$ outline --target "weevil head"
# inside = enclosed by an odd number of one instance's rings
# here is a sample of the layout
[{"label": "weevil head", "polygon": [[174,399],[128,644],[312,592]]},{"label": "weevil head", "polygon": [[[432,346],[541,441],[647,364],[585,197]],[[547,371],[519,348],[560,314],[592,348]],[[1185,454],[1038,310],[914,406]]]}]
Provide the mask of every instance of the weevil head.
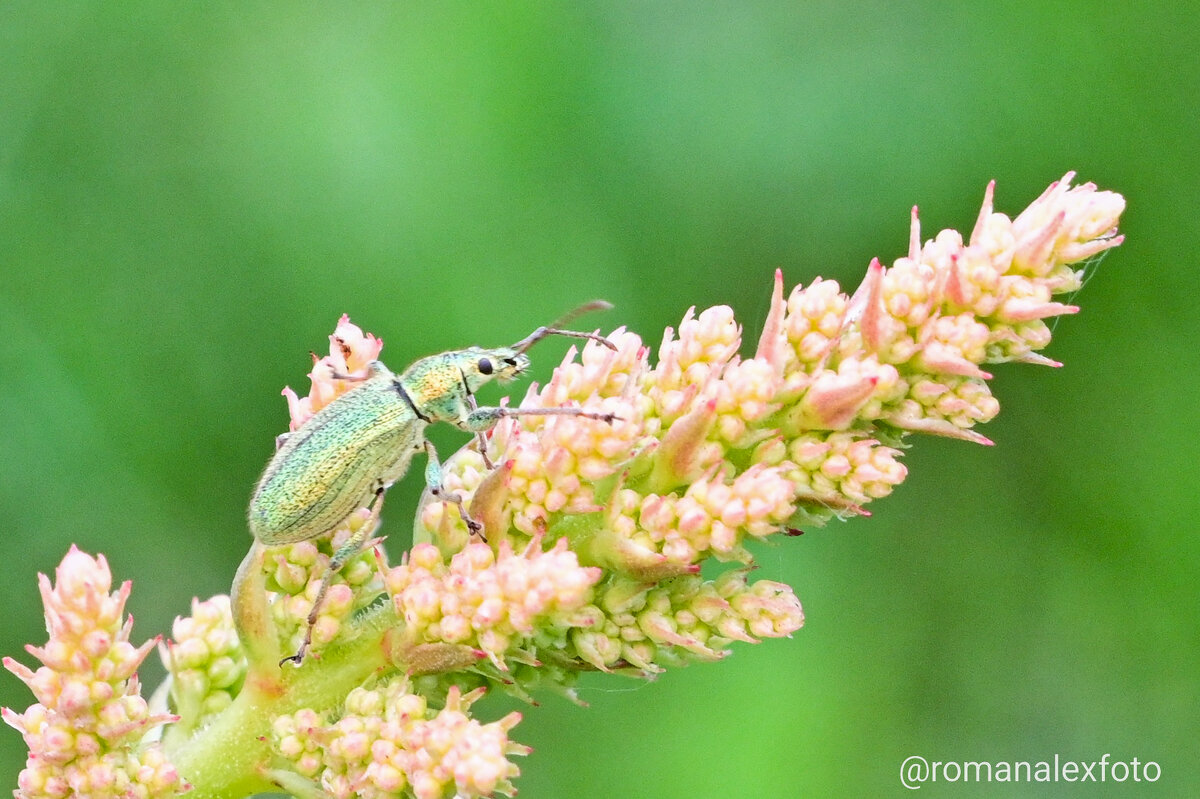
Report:
[{"label": "weevil head", "polygon": [[529,368],[530,360],[525,353],[506,347],[492,349],[470,348],[458,353],[458,366],[472,392],[484,384],[493,380],[504,384],[518,377]]},{"label": "weevil head", "polygon": [[466,349],[441,353],[418,360],[400,376],[400,381],[419,409],[428,416],[440,418],[457,418],[465,394],[473,394],[483,385],[494,380],[507,382],[521,375],[529,366],[529,358],[523,353],[508,347],[490,349],[474,347]]},{"label": "weevil head", "polygon": [[616,346],[599,334],[565,330],[558,327],[580,313],[611,307],[607,302],[596,301],[582,306],[550,327],[539,327],[528,336],[509,347],[489,348],[474,347],[441,353],[418,360],[395,379],[418,416],[425,421],[444,420],[458,424],[466,418],[464,408],[476,406],[470,397],[482,386],[494,380],[503,383],[519,377],[529,368],[530,361],[526,353],[533,344],[547,336],[556,335],[590,340],[616,351]]}]

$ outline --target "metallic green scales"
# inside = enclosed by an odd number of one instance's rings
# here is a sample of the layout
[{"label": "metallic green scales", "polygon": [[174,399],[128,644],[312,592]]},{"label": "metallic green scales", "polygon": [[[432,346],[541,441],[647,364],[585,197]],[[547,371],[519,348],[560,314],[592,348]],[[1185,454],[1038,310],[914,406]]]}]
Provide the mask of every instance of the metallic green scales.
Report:
[{"label": "metallic green scales", "polygon": [[267,545],[291,543],[331,532],[355,510],[366,505],[377,489],[402,477],[414,453],[420,448],[426,424],[399,392],[394,376],[378,363],[378,371],[362,385],[336,398],[286,439],[261,478],[250,505],[249,523],[252,534]]}]

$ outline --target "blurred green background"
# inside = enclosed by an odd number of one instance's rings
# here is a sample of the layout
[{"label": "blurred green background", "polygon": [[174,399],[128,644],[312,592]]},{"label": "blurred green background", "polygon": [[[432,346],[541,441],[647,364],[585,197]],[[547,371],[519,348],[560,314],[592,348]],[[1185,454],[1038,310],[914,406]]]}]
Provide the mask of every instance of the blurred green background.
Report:
[{"label": "blurred green background", "polygon": [[[107,554],[118,579],[134,578],[135,638],[164,633],[191,598],[225,591],[249,542],[242,517],[250,489],[287,420],[282,385],[305,389],[309,360],[343,311],[387,342],[384,357],[395,367],[440,348],[509,343],[581,301],[604,296],[618,307],[587,324],[630,326],[653,343],[692,305],[731,304],[753,338],[766,312],[773,268],[782,267],[789,286],[823,275],[853,287],[874,254],[889,262],[906,251],[909,207],[919,203],[926,237],[947,226],[970,230],[987,180],[998,179],[997,209],[1015,214],[1068,169],[1127,196],[1126,244],[1105,260],[1077,299],[1084,313],[1059,323],[1049,354],[1066,368],[998,367],[993,387],[1005,410],[985,431],[996,447],[920,439],[907,458],[911,478],[869,518],[816,530],[762,553],[762,575],[795,585],[809,622],[793,639],[740,647],[728,661],[671,672],[649,685],[613,678],[587,681],[584,710],[552,697],[527,712],[514,737],[538,750],[522,763],[522,797],[900,796],[899,763],[913,753],[935,760],[1154,759],[1163,773],[1157,785],[1074,787],[1083,795],[1200,796],[1200,572],[1193,408],[1197,394],[1197,64],[1194,4],[992,3],[487,4],[5,3],[0,8],[0,526],[2,654],[45,641],[34,574],[51,571],[71,543]],[[404,549],[420,478],[401,484],[388,502],[392,553]],[[924,796],[1056,796],[1067,787],[927,785]],[[25,753],[17,732],[0,730],[0,786],[13,785]],[[0,674],[0,704],[22,709],[32,700],[16,679]],[[567,345],[540,344],[535,379],[544,379]],[[441,430],[435,440],[446,454],[465,437]],[[510,703],[489,699],[483,715],[505,713]]]}]

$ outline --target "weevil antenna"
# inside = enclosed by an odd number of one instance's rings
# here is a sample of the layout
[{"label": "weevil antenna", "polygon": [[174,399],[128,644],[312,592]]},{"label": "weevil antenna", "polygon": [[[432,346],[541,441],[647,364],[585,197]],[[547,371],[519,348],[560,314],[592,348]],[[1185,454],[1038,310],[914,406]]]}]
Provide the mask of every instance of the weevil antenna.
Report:
[{"label": "weevil antenna", "polygon": [[597,334],[562,329],[562,326],[567,324],[583,314],[600,310],[608,310],[613,307],[611,303],[603,300],[595,300],[579,306],[558,319],[551,325],[538,328],[525,338],[513,345],[512,349],[519,353],[524,353],[538,341],[548,336],[554,335],[590,339],[616,351],[616,346],[605,338]]}]

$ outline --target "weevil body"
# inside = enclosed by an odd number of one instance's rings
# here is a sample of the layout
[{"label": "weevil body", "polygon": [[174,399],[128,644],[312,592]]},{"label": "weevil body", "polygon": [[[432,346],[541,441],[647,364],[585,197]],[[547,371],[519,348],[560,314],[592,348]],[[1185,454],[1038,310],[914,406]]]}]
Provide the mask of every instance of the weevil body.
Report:
[{"label": "weevil body", "polygon": [[[265,544],[274,546],[306,540],[332,532],[355,510],[366,505],[372,497],[404,475],[414,454],[425,447],[424,430],[429,423],[448,422],[468,432],[484,432],[501,418],[475,406],[473,396],[480,386],[494,379],[509,381],[522,373],[529,365],[528,357],[509,348],[489,350],[472,348],[421,358],[399,376],[377,361],[371,364],[369,374],[362,384],[332,401],[295,432],[288,436],[267,466],[251,499],[248,522],[253,535]],[[431,483],[440,483],[440,467],[430,451]]]},{"label": "weevil body", "polygon": [[[492,380],[506,382],[524,373],[530,363],[525,351],[544,336],[559,335],[591,339],[616,349],[600,335],[559,329],[554,327],[542,327],[511,347],[450,351],[420,359],[398,376],[377,360],[370,364],[367,377],[357,378],[362,384],[334,399],[284,440],[266,468],[253,493],[248,512],[249,530],[262,544],[273,546],[299,542],[334,532],[355,510],[374,500],[372,515],[377,517],[385,490],[405,474],[414,454],[423,449],[427,454],[425,481],[433,493],[444,501],[456,504],[471,532],[482,535],[481,525],[469,516],[460,497],[446,493],[441,484],[441,468],[435,451],[424,437],[425,428],[431,423],[446,422],[480,436],[507,415],[572,415],[612,422],[614,415],[573,408],[516,409],[501,407],[478,407],[474,392]],[[360,548],[375,526],[367,523],[333,555],[328,572],[336,571]],[[327,573],[308,619],[309,627],[298,653],[283,660],[301,663],[329,581]],[[568,316],[609,305],[597,302],[582,307]]]}]

